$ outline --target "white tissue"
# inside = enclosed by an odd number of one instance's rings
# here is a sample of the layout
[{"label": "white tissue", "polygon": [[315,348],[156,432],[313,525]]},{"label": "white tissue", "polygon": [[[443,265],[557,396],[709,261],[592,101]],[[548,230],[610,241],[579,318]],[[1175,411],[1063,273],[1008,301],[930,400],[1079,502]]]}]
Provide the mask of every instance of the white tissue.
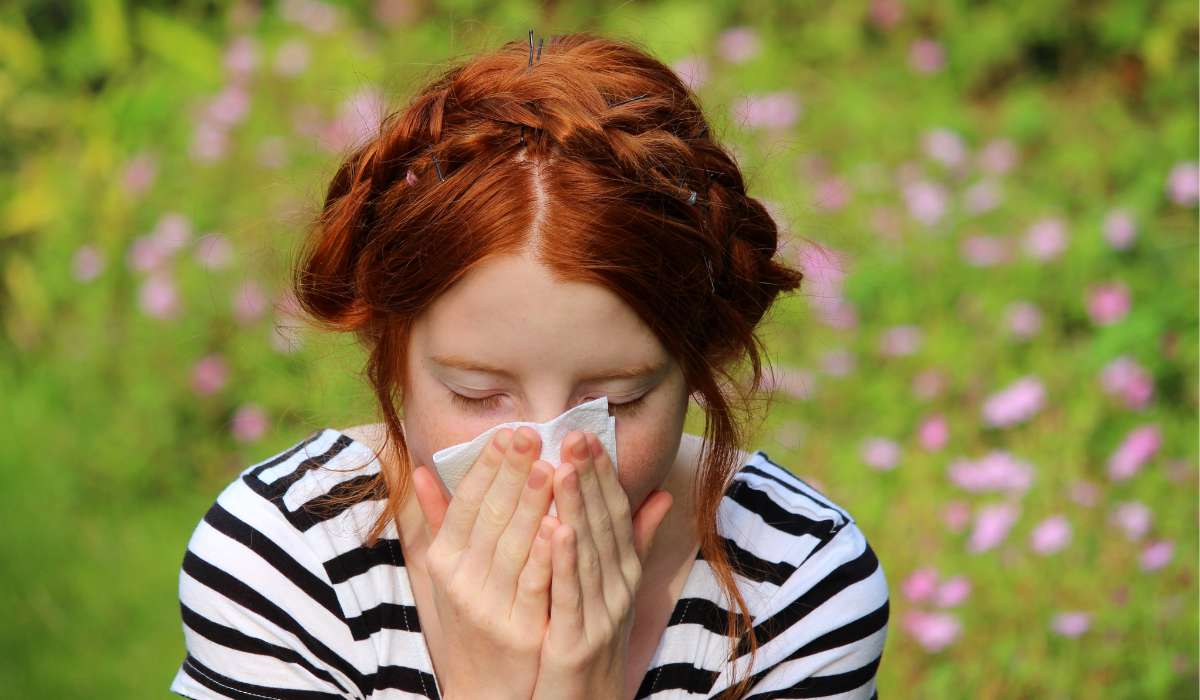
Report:
[{"label": "white tissue", "polygon": [[[556,468],[561,464],[561,442],[570,431],[577,430],[594,433],[605,448],[615,469],[619,469],[616,446],[616,418],[608,414],[607,395],[579,405],[545,423],[536,423],[524,421],[508,422],[491,427],[470,441],[441,449],[432,455],[435,469],[451,495],[496,432],[501,429],[527,426],[537,431],[541,438],[541,452],[538,458],[548,462]],[[555,504],[551,502],[549,514],[557,517]]]}]

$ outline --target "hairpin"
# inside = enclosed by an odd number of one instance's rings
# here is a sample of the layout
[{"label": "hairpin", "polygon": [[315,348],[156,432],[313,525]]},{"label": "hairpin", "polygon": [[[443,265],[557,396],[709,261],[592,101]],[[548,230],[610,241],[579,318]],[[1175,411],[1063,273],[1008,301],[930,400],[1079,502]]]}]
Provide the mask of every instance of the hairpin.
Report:
[{"label": "hairpin", "polygon": [[704,124],[700,132],[698,133],[697,138],[701,138],[705,136],[708,132],[708,125]]},{"label": "hairpin", "polygon": [[710,284],[710,289],[715,296],[715,285],[713,279],[713,275],[711,263],[707,255],[705,255],[704,260],[706,267],[708,277]]},{"label": "hairpin", "polygon": [[687,202],[690,205],[694,205],[697,199],[698,195],[697,191],[692,190],[688,199]]},{"label": "hairpin", "polygon": [[648,94],[643,94],[638,96],[626,99],[609,105],[608,107],[609,109],[642,99],[648,97]]},{"label": "hairpin", "polygon": [[436,155],[433,151],[433,147],[432,145],[427,148],[430,152],[435,168],[436,173],[440,181],[444,183],[445,179],[442,172],[440,167],[440,163]]},{"label": "hairpin", "polygon": [[529,55],[528,62],[527,71],[530,71],[532,69],[534,57],[533,54],[533,36],[534,32],[532,28],[528,30]]}]

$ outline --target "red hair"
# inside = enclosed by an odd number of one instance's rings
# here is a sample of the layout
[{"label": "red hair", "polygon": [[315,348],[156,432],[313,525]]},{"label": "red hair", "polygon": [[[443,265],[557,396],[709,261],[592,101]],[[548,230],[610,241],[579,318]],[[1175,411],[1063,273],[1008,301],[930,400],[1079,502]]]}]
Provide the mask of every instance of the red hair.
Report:
[{"label": "red hair", "polygon": [[[637,45],[584,32],[553,37],[530,68],[528,45],[516,40],[450,68],[418,91],[405,108],[385,116],[376,135],[348,155],[335,174],[294,271],[293,290],[302,309],[325,330],[352,332],[368,351],[367,370],[399,465],[386,468],[345,500],[387,499],[366,540],[371,547],[406,500],[411,470],[393,394],[404,395],[409,332],[415,319],[464,275],[489,258],[529,250],[561,279],[601,285],[629,304],[679,363],[692,395],[702,398],[706,425],[694,497],[701,552],[731,603],[727,620],[733,661],[742,645],[757,650],[747,606],[735,583],[732,561],[716,528],[717,509],[737,467],[753,399],[762,385],[761,341],[754,331],[778,295],[798,288],[804,275],[778,260],[778,227],[762,203],[747,194],[741,173],[730,153],[713,139],[696,97],[672,70]],[[752,376],[745,386],[730,371],[738,360],[749,360]],[[739,698],[749,679],[744,677],[733,692]]]}]

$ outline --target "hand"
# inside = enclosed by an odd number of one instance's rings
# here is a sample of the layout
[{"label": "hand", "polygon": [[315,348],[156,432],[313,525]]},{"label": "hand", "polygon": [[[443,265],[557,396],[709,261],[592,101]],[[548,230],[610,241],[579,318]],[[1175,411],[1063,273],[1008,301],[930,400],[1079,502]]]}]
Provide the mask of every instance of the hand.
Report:
[{"label": "hand", "polygon": [[623,696],[634,601],[641,579],[643,562],[657,531],[673,502],[668,491],[654,491],[631,520],[629,502],[609,457],[599,440],[590,433],[578,432],[564,441],[562,456],[564,463],[556,472],[554,496],[561,524],[553,531],[553,569],[549,623],[541,651],[534,700],[618,700]]},{"label": "hand", "polygon": [[[546,515],[551,499],[552,464],[534,458],[541,453],[540,436],[531,428],[521,425],[516,432],[507,428],[498,431],[464,477],[450,502],[428,467],[422,465],[413,472],[414,490],[433,538],[425,555],[445,652],[439,655],[438,675],[444,692],[459,700],[482,698],[530,699],[536,680],[542,637],[547,626],[551,575],[550,516]],[[537,536],[544,517],[547,521],[542,536]]]}]

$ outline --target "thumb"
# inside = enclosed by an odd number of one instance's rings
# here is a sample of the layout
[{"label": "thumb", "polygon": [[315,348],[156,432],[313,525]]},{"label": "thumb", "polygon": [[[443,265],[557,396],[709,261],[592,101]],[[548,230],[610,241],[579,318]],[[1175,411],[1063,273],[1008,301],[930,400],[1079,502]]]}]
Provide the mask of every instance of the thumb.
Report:
[{"label": "thumb", "polygon": [[449,499],[439,480],[426,465],[421,465],[412,472],[413,489],[430,532],[431,537],[435,537],[440,529],[448,507]]},{"label": "thumb", "polygon": [[656,490],[647,498],[639,508],[633,519],[634,541],[635,550],[640,561],[644,561],[653,543],[658,530],[673,505],[673,497],[669,492],[662,490]]}]

